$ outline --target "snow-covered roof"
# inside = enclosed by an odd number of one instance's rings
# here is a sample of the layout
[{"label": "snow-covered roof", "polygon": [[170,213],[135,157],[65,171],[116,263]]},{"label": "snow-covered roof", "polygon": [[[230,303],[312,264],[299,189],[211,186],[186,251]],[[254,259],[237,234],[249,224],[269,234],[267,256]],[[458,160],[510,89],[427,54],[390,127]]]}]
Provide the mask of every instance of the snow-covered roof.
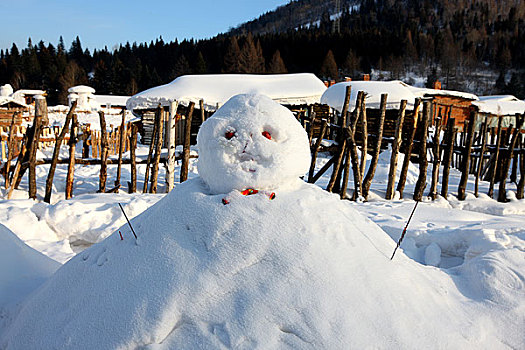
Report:
[{"label": "snow-covered roof", "polygon": [[0,87],[0,96],[10,96],[13,92],[14,91],[11,85],[9,84],[5,84]]},{"label": "snow-covered roof", "polygon": [[45,91],[43,90],[31,89],[20,89],[13,93],[13,95],[19,95],[23,96],[30,95],[41,95],[45,94]]},{"label": "snow-covered roof", "polygon": [[525,113],[525,101],[520,100],[514,96],[510,95],[495,95],[491,96],[480,96],[478,101],[472,103],[478,108],[479,112],[497,115],[513,115],[519,113]]},{"label": "snow-covered roof", "polygon": [[119,107],[125,107],[127,102],[130,97],[130,96],[105,95],[104,95],[94,95],[95,98],[97,102],[101,105],[109,105]]},{"label": "snow-covered roof", "polygon": [[71,93],[90,93],[94,94],[96,90],[88,86],[82,85],[78,85],[80,86],[75,86],[68,89],[68,92]]},{"label": "snow-covered roof", "polygon": [[401,100],[407,100],[407,108],[412,109],[417,96],[410,90],[408,85],[400,81],[351,81],[338,83],[327,89],[321,98],[321,103],[326,104],[340,112],[342,111],[347,86],[351,86],[350,110],[354,110],[358,92],[363,90],[366,94],[365,102],[367,108],[380,108],[381,94],[388,93],[386,109],[399,109]]},{"label": "snow-covered roof", "polygon": [[325,85],[312,73],[300,73],[298,74],[286,74],[264,75],[235,74],[199,75],[188,75],[179,77],[170,83],[147,90],[133,96],[126,102],[129,110],[135,109],[156,107],[159,103],[165,106],[169,105],[169,101],[176,100],[183,105],[187,105],[191,102],[198,103],[200,99],[204,99],[205,109],[214,110],[235,95],[245,93],[257,93],[267,95],[278,103],[294,105],[301,104],[310,104],[319,102],[321,96],[326,89]]},{"label": "snow-covered roof", "polygon": [[12,97],[6,96],[0,96],[0,106],[2,106],[9,103],[13,103],[18,105],[22,107],[28,107],[26,104],[18,100],[13,99]]},{"label": "snow-covered roof", "polygon": [[408,85],[407,86],[417,97],[421,97],[444,96],[456,97],[471,100],[478,100],[478,96],[473,94],[464,92],[449,90],[433,89],[416,87]]}]

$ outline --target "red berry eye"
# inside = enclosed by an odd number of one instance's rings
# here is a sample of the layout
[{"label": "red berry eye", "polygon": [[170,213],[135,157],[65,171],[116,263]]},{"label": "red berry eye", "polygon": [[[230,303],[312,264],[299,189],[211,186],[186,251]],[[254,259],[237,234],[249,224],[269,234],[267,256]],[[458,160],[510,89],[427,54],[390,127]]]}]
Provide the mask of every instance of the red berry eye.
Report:
[{"label": "red berry eye", "polygon": [[235,132],[231,131],[229,131],[225,133],[225,138],[229,140],[233,138],[235,136]]},{"label": "red berry eye", "polygon": [[271,134],[267,131],[263,131],[262,134],[263,136],[270,140],[272,139]]}]

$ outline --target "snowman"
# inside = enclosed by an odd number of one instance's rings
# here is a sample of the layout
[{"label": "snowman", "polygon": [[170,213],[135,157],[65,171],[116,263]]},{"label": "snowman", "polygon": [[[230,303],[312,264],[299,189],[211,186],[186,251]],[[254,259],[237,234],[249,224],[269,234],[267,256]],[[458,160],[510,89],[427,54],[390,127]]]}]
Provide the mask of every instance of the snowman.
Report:
[{"label": "snowman", "polygon": [[469,321],[472,315],[483,316],[478,310],[470,309],[451,278],[436,269],[419,265],[400,253],[393,264],[389,259],[395,243],[379,227],[361,215],[346,201],[300,179],[308,168],[310,156],[306,134],[290,112],[267,97],[258,95],[240,95],[233,97],[202,125],[198,135],[198,176],[179,185],[164,198],[131,221],[139,238],[135,239],[127,227],[120,228],[124,241],[117,232],[74,257],[28,298],[10,327],[0,337],[0,349],[324,349],[403,348],[470,348],[501,344],[496,331],[486,332],[495,325],[485,318],[485,331]]},{"label": "snowman", "polygon": [[300,177],[309,169],[310,155],[307,135],[290,111],[263,95],[237,95],[232,98],[209,119],[202,125],[197,138],[199,152],[198,171],[200,176],[209,188],[210,193],[219,193],[230,194],[224,199],[225,204],[239,193],[245,195],[263,193],[273,200],[277,188],[297,185]]}]

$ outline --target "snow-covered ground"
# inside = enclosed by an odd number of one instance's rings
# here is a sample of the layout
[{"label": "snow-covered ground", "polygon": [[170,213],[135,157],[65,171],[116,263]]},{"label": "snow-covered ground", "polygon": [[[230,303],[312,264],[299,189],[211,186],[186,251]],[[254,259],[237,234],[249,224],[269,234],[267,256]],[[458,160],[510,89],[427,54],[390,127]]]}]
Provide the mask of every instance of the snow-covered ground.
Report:
[{"label": "snow-covered ground", "polygon": [[[424,199],[418,206],[401,247],[393,261],[388,260],[415,204],[411,199],[418,172],[416,164],[410,167],[403,199],[384,201],[390,156],[387,150],[381,154],[368,202],[335,201],[335,197],[305,187],[303,192],[283,191],[284,200],[267,212],[280,226],[256,220],[268,220],[264,214],[266,199],[247,201],[245,206],[233,201],[231,205],[215,207],[203,202],[195,161],[191,162],[189,184],[176,186],[176,194],[165,197],[164,168],[159,174],[159,194],[98,194],[98,166],[75,166],[74,198],[66,201],[63,197],[67,168],[64,164],[57,167],[52,205],[42,202],[48,166],[37,166],[38,201],[28,200],[26,178],[11,200],[0,200],[0,222],[26,244],[60,263],[65,263],[77,254],[82,254],[40,294],[42,299],[61,286],[60,280],[70,278],[81,261],[94,259],[94,265],[115,266],[117,260],[128,261],[133,251],[132,237],[117,203],[122,204],[130,219],[146,212],[135,220],[138,229],[159,232],[170,228],[161,218],[189,230],[210,220],[227,233],[237,226],[252,231],[267,227],[257,249],[244,244],[256,241],[257,236],[241,237],[227,235],[210,243],[206,234],[197,231],[194,239],[178,238],[160,243],[136,242],[145,249],[157,249],[162,259],[162,272],[177,273],[165,263],[176,262],[185,270],[196,274],[196,282],[179,275],[168,278],[170,288],[181,282],[186,288],[168,296],[160,294],[171,290],[164,286],[154,293],[155,285],[141,287],[130,285],[138,294],[132,303],[135,316],[150,333],[120,324],[107,324],[101,315],[85,321],[100,321],[100,327],[122,327],[130,338],[118,345],[124,348],[167,342],[161,348],[183,344],[208,332],[216,337],[200,345],[215,348],[251,347],[236,324],[221,319],[237,318],[254,329],[253,339],[265,339],[259,331],[281,317],[280,338],[270,331],[267,339],[273,347],[308,348],[334,348],[348,340],[358,347],[386,348],[389,340],[398,339],[392,347],[413,348],[455,348],[459,347],[524,348],[525,341],[525,200],[515,200],[513,184],[508,184],[509,203],[502,204],[486,196],[488,183],[480,182],[480,198],[472,196],[474,180],[469,178],[466,201],[458,201],[455,196],[460,173],[451,170],[448,198]],[[265,274],[266,286],[245,266],[238,266],[246,274],[228,280],[231,285],[218,286],[225,271],[236,269],[236,260],[225,262],[219,259],[238,255],[227,246],[228,242],[250,255],[253,264],[266,265],[272,272],[279,273],[279,265],[272,265],[271,260],[281,253],[280,265],[288,273],[277,278]],[[22,266],[18,270],[30,277],[26,293],[42,283],[56,268],[51,260],[40,264],[33,250],[2,262],[1,271],[12,268],[5,264],[21,262],[28,256],[42,269]],[[0,338],[18,310],[10,286],[13,274],[2,273],[0,279]],[[279,289],[283,280],[298,288],[287,292],[306,303],[313,294],[324,304],[304,309],[277,310],[286,303],[301,304]],[[83,311],[90,299],[76,300],[62,291],[51,304],[66,308],[65,301],[75,310]],[[126,310],[126,287],[112,281],[119,276],[110,272],[107,285],[118,289],[125,301],[114,304],[104,302],[95,312],[103,312],[103,306]],[[260,309],[251,298],[265,296],[264,288],[282,302]],[[108,237],[120,227],[128,246],[122,254],[117,248],[120,239],[117,233],[100,246],[87,247]],[[300,265],[297,270],[288,270],[287,258],[322,262],[327,266]],[[214,292],[194,295],[198,302],[191,309],[179,299],[191,304],[191,282]],[[306,273],[316,274],[302,292],[294,281]],[[200,259],[216,247],[218,253],[209,261],[190,260],[192,250]],[[303,238],[317,232],[331,237],[331,243]],[[321,317],[325,305],[340,324],[336,325]],[[341,312],[331,308],[330,296],[336,299],[349,309]],[[240,211],[242,218],[225,212],[223,222],[216,211],[223,208]],[[168,247],[161,244],[172,244],[182,248],[176,252],[188,260],[168,254]],[[230,293],[244,309],[225,311],[231,300]],[[139,166],[137,189],[142,189],[145,166]],[[108,166],[108,184],[115,179],[116,166]],[[322,188],[326,187],[330,174],[329,170],[316,184]],[[328,155],[322,153],[315,168],[319,169],[329,160]],[[194,212],[184,206],[184,198],[198,204]],[[274,241],[269,255],[259,256],[262,248]],[[121,181],[124,185],[129,177],[129,166],[124,166]],[[160,273],[152,270],[147,282],[156,283]],[[323,280],[330,293],[314,291]],[[181,225],[179,211],[188,216],[191,223]],[[347,326],[357,330],[353,337],[343,334]],[[416,329],[404,329],[404,324],[392,324],[387,321],[406,322]],[[0,240],[7,240],[8,230],[1,229]],[[338,294],[345,289],[357,300]],[[126,271],[125,276],[135,283],[133,272]],[[207,304],[210,297],[218,303],[216,308]],[[265,311],[269,318],[248,313]],[[209,323],[192,323],[190,316]],[[142,265],[152,257],[140,255]],[[235,283],[247,290],[229,289]],[[333,258],[326,254],[328,249],[334,249]],[[131,270],[144,271],[142,267],[130,266]],[[327,333],[339,338],[326,340]],[[82,283],[72,282],[75,291]],[[256,294],[251,283],[261,288]],[[147,306],[147,300],[154,300],[155,305]],[[290,235],[295,224],[299,231]],[[172,209],[176,216],[168,220]],[[322,226],[332,222],[335,228]],[[359,321],[369,326],[363,330]],[[347,227],[348,237],[341,236]],[[207,248],[201,251],[201,240]],[[311,216],[302,217],[310,209]],[[455,311],[457,318],[449,318]]]}]

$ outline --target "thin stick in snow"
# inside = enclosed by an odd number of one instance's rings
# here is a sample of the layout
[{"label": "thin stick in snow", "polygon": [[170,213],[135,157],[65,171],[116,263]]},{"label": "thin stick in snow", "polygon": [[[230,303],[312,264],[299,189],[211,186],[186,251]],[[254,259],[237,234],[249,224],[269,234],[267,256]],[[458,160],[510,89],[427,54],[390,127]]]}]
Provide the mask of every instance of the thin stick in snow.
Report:
[{"label": "thin stick in snow", "polygon": [[137,236],[127,216],[121,204],[119,202],[118,204],[126,219],[128,224],[130,227],[133,234],[136,240],[137,238]]},{"label": "thin stick in snow", "polygon": [[416,203],[414,207],[404,228],[400,238],[398,242],[390,260],[392,260],[403,239],[405,235],[409,224],[416,209],[419,202],[420,201],[416,201]]}]

